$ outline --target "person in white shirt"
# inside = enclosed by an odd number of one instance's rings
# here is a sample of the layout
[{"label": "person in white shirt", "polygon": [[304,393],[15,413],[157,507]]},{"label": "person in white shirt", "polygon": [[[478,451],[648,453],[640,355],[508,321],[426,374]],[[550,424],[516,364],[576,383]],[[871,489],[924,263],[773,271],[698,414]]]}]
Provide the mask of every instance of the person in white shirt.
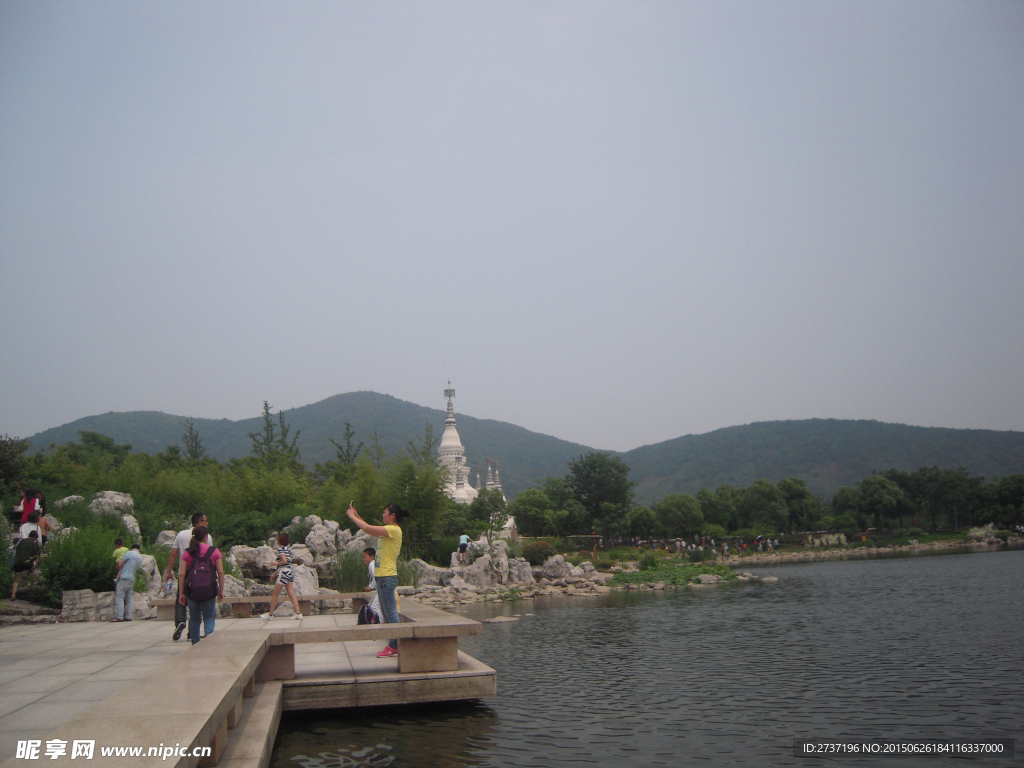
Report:
[{"label": "person in white shirt", "polygon": [[[193,528],[197,526],[208,526],[207,518],[204,513],[196,512],[191,517],[192,526],[181,531],[176,536],[170,552],[166,571],[163,578],[164,583],[174,576],[174,567],[181,553],[189,548],[191,541]],[[176,598],[175,605],[175,628],[172,637],[174,641],[178,640],[186,628],[187,616],[187,609]],[[205,543],[212,547],[213,543],[212,537],[208,534]]]}]

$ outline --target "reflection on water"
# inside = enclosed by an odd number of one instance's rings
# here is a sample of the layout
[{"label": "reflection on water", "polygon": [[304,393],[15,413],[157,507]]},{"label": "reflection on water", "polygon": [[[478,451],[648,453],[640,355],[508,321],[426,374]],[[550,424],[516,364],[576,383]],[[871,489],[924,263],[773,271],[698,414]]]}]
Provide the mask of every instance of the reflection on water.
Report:
[{"label": "reflection on water", "polygon": [[[460,639],[460,647],[498,671],[498,696],[476,704],[287,714],[273,758],[275,768],[326,766],[517,766],[778,765],[825,766],[826,761],[792,756],[794,738],[964,738],[984,736],[1024,740],[1024,701],[1020,657],[1024,630],[1023,551],[972,555],[779,565],[759,571],[780,578],[775,584],[752,583],[667,593],[614,593],[602,598],[559,598],[508,604],[477,604],[460,612],[473,618],[520,613],[519,622],[485,626],[484,635]],[[938,765],[933,758],[904,758],[895,762],[902,768]],[[843,764],[887,765],[882,759],[845,758]],[[1021,757],[998,765],[1024,765]]]},{"label": "reflection on water", "polygon": [[381,768],[385,766],[412,766],[427,765],[439,768],[458,768],[485,764],[475,751],[488,743],[487,736],[496,723],[496,715],[483,701],[470,701],[442,704],[369,708],[364,710],[304,711],[284,713],[272,765],[294,768]]}]

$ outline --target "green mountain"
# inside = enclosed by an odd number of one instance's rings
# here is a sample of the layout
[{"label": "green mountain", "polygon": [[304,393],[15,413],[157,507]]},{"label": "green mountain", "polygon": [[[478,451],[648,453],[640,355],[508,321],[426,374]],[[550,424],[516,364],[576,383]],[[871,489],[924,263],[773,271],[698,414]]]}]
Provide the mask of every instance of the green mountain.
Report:
[{"label": "green mountain", "polygon": [[[310,470],[314,463],[335,458],[335,449],[329,439],[341,442],[346,422],[352,423],[356,441],[368,444],[374,429],[391,454],[405,447],[410,439],[422,436],[426,424],[432,425],[434,437],[439,439],[444,429],[446,411],[421,406],[386,395],[363,391],[337,395],[307,406],[283,411],[293,434],[299,430],[298,444],[302,460]],[[567,460],[591,449],[585,446],[530,431],[516,425],[457,414],[457,426],[470,468],[490,457],[498,461],[503,488],[508,498],[548,475],[565,475]],[[78,431],[94,431],[110,436],[118,443],[130,443],[137,452],[158,453],[170,445],[181,445],[183,417],[156,411],[111,413],[88,417],[36,434],[29,439],[33,450],[78,440]],[[249,455],[252,444],[247,434],[261,429],[262,419],[258,417],[237,421],[195,418],[194,422],[209,456],[224,461]]]},{"label": "green mountain", "polygon": [[[679,438],[617,454],[631,467],[638,502],[650,503],[674,492],[694,492],[723,483],[742,487],[761,477],[774,481],[790,477],[803,478],[814,493],[827,497],[843,485],[853,485],[872,471],[896,468],[911,471],[923,466],[960,467],[988,479],[1024,473],[1024,432],[927,428],[867,421],[813,419],[754,423]],[[341,394],[307,406],[285,411],[286,422],[301,432],[298,442],[306,466],[335,457],[329,439],[341,440],[345,421],[353,425],[357,440],[368,444],[374,428],[392,453],[423,433],[425,424],[431,424],[436,438],[443,432],[445,413],[370,391]],[[457,414],[458,429],[471,467],[489,456],[500,462],[502,483],[509,498],[547,476],[566,474],[568,460],[593,449],[502,422]],[[183,417],[156,412],[109,413],[85,418],[29,437],[33,450],[77,440],[79,430],[98,431],[143,452],[156,453],[181,442]],[[252,444],[246,434],[261,428],[259,417],[240,421],[194,419],[209,455],[222,461],[247,455]]]},{"label": "green mountain", "polygon": [[714,488],[721,483],[744,487],[760,477],[774,481],[794,477],[804,479],[812,493],[827,497],[844,485],[853,485],[874,470],[900,469],[910,471],[933,464],[942,468],[963,468],[988,480],[1024,472],[1024,432],[917,427],[864,420],[811,419],[807,420],[764,422],[726,428],[700,435],[690,435],[633,450],[620,455],[631,468],[638,500],[646,503],[676,492],[695,493],[705,487]]}]

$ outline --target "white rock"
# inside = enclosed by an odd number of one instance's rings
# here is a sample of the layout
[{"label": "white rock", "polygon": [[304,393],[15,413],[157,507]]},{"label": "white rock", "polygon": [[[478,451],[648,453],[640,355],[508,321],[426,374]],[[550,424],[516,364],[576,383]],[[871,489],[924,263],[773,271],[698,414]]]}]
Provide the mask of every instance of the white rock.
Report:
[{"label": "white rock", "polygon": [[572,567],[566,563],[562,555],[555,555],[545,560],[542,569],[545,577],[551,579],[558,579],[571,575]]},{"label": "white rock", "polygon": [[128,530],[133,541],[138,543],[141,542],[141,533],[138,522],[134,516],[130,514],[121,514],[121,521]]},{"label": "white rock", "polygon": [[323,526],[323,519],[316,515],[310,515],[305,517],[302,522],[304,526],[311,528],[315,526]]},{"label": "white rock", "polygon": [[52,507],[54,510],[58,510],[68,505],[77,503],[84,502],[84,497],[76,495],[72,495],[53,502]]},{"label": "white rock", "polygon": [[323,524],[329,529],[336,534],[339,531],[340,527],[339,523],[337,521],[329,520],[325,520]]},{"label": "white rock", "polygon": [[145,574],[147,578],[147,591],[161,590],[163,586],[162,574],[154,557],[150,555],[142,554],[142,560],[140,566],[141,572]]},{"label": "white rock", "polygon": [[318,524],[312,527],[309,534],[306,536],[305,543],[308,548],[318,560],[321,556],[332,557],[337,554],[336,537],[333,531],[324,525]]},{"label": "white rock", "polygon": [[522,558],[515,558],[508,561],[508,583],[519,584],[534,584],[535,580],[532,567],[526,559]]},{"label": "white rock", "polygon": [[409,567],[415,571],[416,575],[416,582],[420,587],[427,586],[435,586],[450,582],[452,575],[451,569],[444,569],[433,566],[418,558],[409,561]]},{"label": "white rock", "polygon": [[173,530],[162,530],[156,538],[155,545],[170,548],[173,546],[174,540],[177,534],[177,532]]},{"label": "white rock", "polygon": [[319,582],[316,570],[311,566],[293,566],[294,576],[294,588],[297,595],[308,595],[317,594],[319,590]]},{"label": "white rock", "polygon": [[134,514],[134,503],[130,494],[111,491],[100,491],[95,494],[88,506],[88,511],[95,515],[108,514]]}]

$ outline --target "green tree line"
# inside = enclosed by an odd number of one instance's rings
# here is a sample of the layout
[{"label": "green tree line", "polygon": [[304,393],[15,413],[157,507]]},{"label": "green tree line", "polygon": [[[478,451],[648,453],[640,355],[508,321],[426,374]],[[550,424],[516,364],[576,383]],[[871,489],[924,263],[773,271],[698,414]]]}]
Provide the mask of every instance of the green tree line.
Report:
[{"label": "green tree line", "polygon": [[830,501],[814,496],[801,478],[791,478],[774,483],[762,478],[743,488],[722,484],[713,490],[705,488],[696,494],[671,494],[649,507],[633,503],[632,487],[628,479],[629,467],[620,459],[607,454],[589,453],[569,463],[568,475],[548,478],[534,488],[521,491],[509,509],[522,536],[568,536],[595,532],[604,536],[671,537],[698,534],[721,536],[737,532],[775,534],[825,530],[852,533],[870,528],[902,529],[911,527],[955,529],[992,522],[1004,528],[1024,523],[1024,475],[1014,475],[989,483],[961,469],[922,468],[914,472],[891,470],[866,476],[855,486],[840,488]]}]

